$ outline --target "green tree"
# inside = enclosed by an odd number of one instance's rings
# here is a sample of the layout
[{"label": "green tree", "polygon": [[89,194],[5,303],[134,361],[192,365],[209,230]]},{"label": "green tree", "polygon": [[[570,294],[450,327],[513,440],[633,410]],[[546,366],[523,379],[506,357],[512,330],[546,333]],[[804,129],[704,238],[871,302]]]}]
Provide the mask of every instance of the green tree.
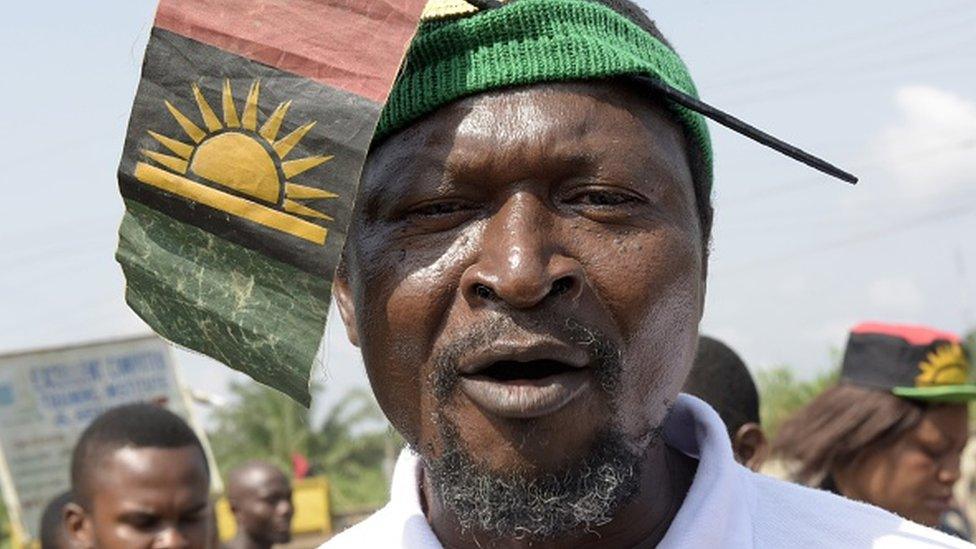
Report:
[{"label": "green tree", "polygon": [[794,413],[804,406],[828,387],[836,383],[839,375],[839,370],[835,369],[822,373],[814,378],[806,381],[797,379],[792,369],[784,366],[757,372],[757,385],[760,396],[760,411],[763,427],[770,439],[774,437],[780,425]]},{"label": "green tree", "polygon": [[256,383],[237,383],[231,386],[232,402],[214,411],[215,426],[210,437],[216,460],[222,471],[226,472],[249,460],[262,459],[276,464],[286,471],[291,471],[293,454],[300,453],[309,460],[313,473],[326,475],[330,480],[333,511],[339,513],[379,506],[386,500],[388,482],[386,465],[403,445],[386,425],[382,414],[366,390],[349,391],[319,422],[313,422],[312,413],[277,391]]},{"label": "green tree", "polygon": [[249,382],[231,384],[232,400],[230,404],[216,409],[214,413],[215,428],[210,437],[215,457],[222,471],[226,472],[249,460],[258,459],[269,461],[287,471],[291,470],[291,456],[296,452],[308,455],[313,433],[310,428],[309,411],[282,394],[263,385]]},{"label": "green tree", "polygon": [[333,407],[317,430],[309,450],[312,462],[329,476],[332,487],[333,504],[336,509],[342,511],[359,511],[380,506],[387,500],[390,468],[403,442],[395,432],[387,426],[386,421],[369,392],[363,389],[357,389],[349,392]]},{"label": "green tree", "polygon": [[12,545],[12,534],[10,521],[6,506],[4,503],[0,502],[0,549],[9,549]]},{"label": "green tree", "polygon": [[[970,362],[970,382],[974,382],[974,378],[971,365],[976,364],[976,328],[971,328],[963,337],[963,344],[968,354],[968,358]],[[971,425],[976,425],[976,406],[969,406],[969,417]]]},{"label": "green tree", "polygon": [[966,347],[971,361],[976,361],[976,328],[972,328],[964,337],[964,344]]}]

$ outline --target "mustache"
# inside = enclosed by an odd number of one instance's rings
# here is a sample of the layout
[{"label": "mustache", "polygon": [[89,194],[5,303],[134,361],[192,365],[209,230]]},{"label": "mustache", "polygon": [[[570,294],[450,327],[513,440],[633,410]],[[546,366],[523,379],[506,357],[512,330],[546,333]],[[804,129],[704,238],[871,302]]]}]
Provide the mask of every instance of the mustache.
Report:
[{"label": "mustache", "polygon": [[543,333],[549,336],[555,335],[559,339],[585,350],[601,388],[607,395],[614,396],[619,388],[622,368],[620,348],[605,333],[574,318],[568,318],[561,323],[553,324],[538,322],[517,322],[509,317],[493,317],[472,326],[459,333],[435,353],[432,361],[434,368],[430,379],[436,399],[442,404],[447,403],[454,393],[459,380],[459,364],[465,356],[490,348],[493,342],[510,336]]}]

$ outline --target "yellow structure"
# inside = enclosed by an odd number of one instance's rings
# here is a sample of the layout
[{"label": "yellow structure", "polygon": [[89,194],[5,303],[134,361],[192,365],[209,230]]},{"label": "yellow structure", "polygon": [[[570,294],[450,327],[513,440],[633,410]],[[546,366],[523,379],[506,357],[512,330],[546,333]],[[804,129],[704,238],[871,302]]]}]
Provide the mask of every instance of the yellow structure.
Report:
[{"label": "yellow structure", "polygon": [[[323,477],[312,477],[293,481],[293,503],[295,510],[291,528],[293,535],[319,534],[327,535],[332,533],[331,511],[329,503],[329,488],[327,479]],[[226,497],[222,497],[217,501],[216,508],[217,521],[221,541],[231,540],[236,534],[236,523]]]},{"label": "yellow structure", "polygon": [[11,541],[11,547],[15,548],[32,549],[40,549],[40,544],[39,540],[34,540],[27,542],[27,538],[21,528],[17,523],[10,523]]}]

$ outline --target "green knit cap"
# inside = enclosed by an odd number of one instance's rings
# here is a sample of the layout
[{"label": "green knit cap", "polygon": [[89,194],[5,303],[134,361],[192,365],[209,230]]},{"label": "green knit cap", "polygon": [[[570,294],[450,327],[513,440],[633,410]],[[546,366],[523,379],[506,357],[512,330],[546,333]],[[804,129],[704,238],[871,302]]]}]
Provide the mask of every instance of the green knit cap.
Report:
[{"label": "green knit cap", "polygon": [[[653,77],[689,95],[697,97],[697,90],[685,65],[673,50],[623,15],[604,5],[588,0],[517,0],[499,8],[458,17],[429,20],[422,23],[404,62],[401,72],[381,116],[374,140],[379,141],[443,106],[466,96],[501,88],[547,82],[594,80],[637,75]],[[702,116],[679,105],[668,103],[684,127],[687,139],[696,150],[703,173],[699,173],[696,183],[705,197],[710,194],[712,179],[712,152],[707,126]]]}]

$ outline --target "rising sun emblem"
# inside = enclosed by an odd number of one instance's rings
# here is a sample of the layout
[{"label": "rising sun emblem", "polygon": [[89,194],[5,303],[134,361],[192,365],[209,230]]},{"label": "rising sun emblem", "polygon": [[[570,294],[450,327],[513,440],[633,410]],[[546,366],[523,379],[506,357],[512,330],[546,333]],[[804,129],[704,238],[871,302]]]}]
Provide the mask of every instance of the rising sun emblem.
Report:
[{"label": "rising sun emblem", "polygon": [[172,154],[149,150],[141,151],[150,162],[137,162],[134,176],[141,182],[205,205],[320,245],[325,243],[328,229],[309,220],[333,221],[331,217],[310,207],[305,201],[337,198],[336,194],[316,188],[292,183],[291,179],[330,160],[331,156],[311,156],[285,160],[316,123],[310,121],[279,139],[278,134],[290,106],[290,100],[279,105],[258,128],[259,81],[253,81],[240,118],[235,105],[230,80],[224,80],[222,94],[222,117],[218,117],[206,100],[198,85],[192,84],[192,91],[206,130],[202,128],[168,101],[164,104],[192,144],[149,130],[149,135]]},{"label": "rising sun emblem", "polygon": [[916,386],[921,387],[931,386],[963,384],[967,382],[968,376],[968,364],[962,346],[957,343],[953,343],[940,346],[928,353],[925,359],[919,365],[921,372],[916,378]]}]

